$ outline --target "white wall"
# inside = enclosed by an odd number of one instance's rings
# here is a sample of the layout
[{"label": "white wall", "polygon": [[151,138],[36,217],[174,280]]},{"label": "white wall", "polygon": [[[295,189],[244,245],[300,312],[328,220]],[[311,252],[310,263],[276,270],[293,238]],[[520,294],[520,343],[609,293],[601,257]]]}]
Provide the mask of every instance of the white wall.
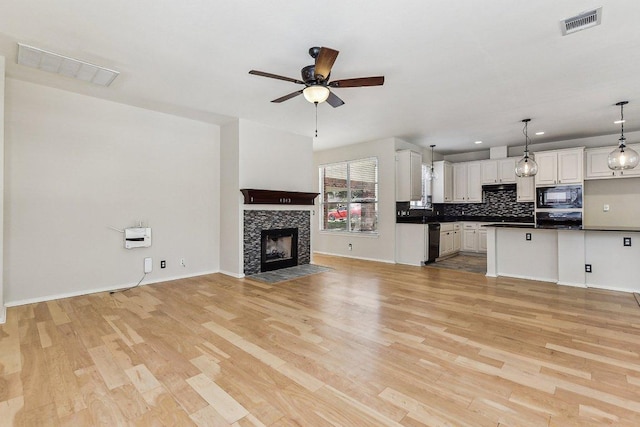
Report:
[{"label": "white wall", "polygon": [[242,119],[240,119],[240,148],[239,157],[240,173],[239,180],[241,188],[310,192],[314,189],[313,156],[313,141],[311,137],[293,134],[272,128]]},{"label": "white wall", "polygon": [[222,211],[221,220],[220,259],[221,272],[236,277],[244,276],[243,233],[243,210],[260,209],[283,209],[312,210],[312,207],[300,206],[262,205],[245,205],[240,190],[244,188],[309,192],[313,191],[313,155],[312,138],[293,134],[242,119],[223,125],[221,132],[221,201]]},{"label": "white wall", "polygon": [[[640,227],[640,178],[620,178],[616,179],[590,180],[584,182],[584,224],[588,226],[609,226]],[[604,204],[608,204],[610,208],[608,212],[604,212],[603,207]]]},{"label": "white wall", "polygon": [[240,150],[240,122],[236,120],[221,126],[221,147],[220,151],[221,163],[221,190],[220,195],[222,209],[220,219],[220,269],[222,273],[236,277],[241,277],[243,273],[242,256],[243,247],[242,242],[242,222],[243,218],[242,205],[242,197],[239,184],[240,174],[239,154]]},{"label": "white wall", "polygon": [[[378,224],[378,235],[373,237],[369,235],[356,233],[324,232],[319,231],[319,207],[316,205],[316,214],[313,218],[312,225],[312,250],[321,253],[391,262],[395,262],[395,222],[396,218],[395,201],[395,153],[397,140],[392,138],[351,145],[323,151],[314,152],[314,191],[319,191],[318,166],[325,164],[371,157],[378,157],[379,201]],[[352,244],[352,251],[348,250],[348,244]]]},{"label": "white wall", "polygon": [[[155,267],[144,283],[217,271],[219,267],[219,127],[213,125],[137,108],[7,78],[6,97],[5,249],[4,260],[5,299],[10,305],[60,296],[85,293],[135,284],[143,275],[143,258],[152,256]],[[123,235],[107,227],[123,228],[134,225],[140,220],[153,228],[153,244],[151,248],[127,250],[123,248]],[[167,260],[167,269],[160,269],[161,259]],[[186,268],[179,265],[179,258],[186,258]]]},{"label": "white wall", "polygon": [[[5,87],[5,58],[0,55],[0,195],[4,195],[4,123]],[[0,323],[4,323],[6,319],[6,309],[4,305],[4,285],[3,274],[0,274]],[[0,227],[0,272],[3,272],[3,260],[4,232],[3,227]],[[4,224],[4,197],[0,197],[0,224]]]}]

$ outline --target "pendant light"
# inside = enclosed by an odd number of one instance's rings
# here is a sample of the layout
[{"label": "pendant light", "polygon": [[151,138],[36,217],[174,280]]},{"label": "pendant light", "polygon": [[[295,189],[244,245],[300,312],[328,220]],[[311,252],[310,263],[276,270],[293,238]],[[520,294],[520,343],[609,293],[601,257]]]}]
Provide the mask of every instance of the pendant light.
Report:
[{"label": "pendant light", "polygon": [[529,156],[528,143],[530,140],[528,136],[528,123],[532,119],[523,119],[522,121],[524,124],[523,134],[525,135],[525,148],[523,158],[517,163],[516,167],[515,172],[518,177],[528,177],[535,176],[538,171],[538,166],[534,159]]},{"label": "pendant light", "polygon": [[438,174],[435,172],[434,167],[434,159],[433,161],[434,155],[434,147],[437,145],[430,145],[431,149],[431,165],[427,170],[425,178],[427,181],[436,180],[438,179]]},{"label": "pendant light", "polygon": [[615,104],[620,106],[621,116],[620,122],[621,124],[621,136],[619,139],[619,146],[608,155],[608,167],[613,170],[625,170],[634,168],[638,165],[640,158],[637,152],[631,148],[627,147],[625,143],[626,139],[624,135],[624,122],[623,109],[624,105],[628,104],[628,101],[622,101]]}]

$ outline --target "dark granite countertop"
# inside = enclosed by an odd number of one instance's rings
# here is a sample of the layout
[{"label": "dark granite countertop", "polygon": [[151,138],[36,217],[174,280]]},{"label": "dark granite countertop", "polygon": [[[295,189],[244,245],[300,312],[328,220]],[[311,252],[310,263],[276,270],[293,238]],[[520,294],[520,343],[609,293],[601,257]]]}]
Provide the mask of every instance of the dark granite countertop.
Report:
[{"label": "dark granite countertop", "polygon": [[610,226],[583,226],[561,225],[545,225],[523,224],[516,224],[494,223],[492,224],[487,224],[486,227],[507,228],[543,229],[558,230],[571,230],[588,231],[623,232],[640,232],[640,227]]},{"label": "dark granite countertop", "polygon": [[485,216],[401,216],[396,218],[396,223],[424,224],[433,223],[440,223],[464,221],[469,222],[480,222],[503,223],[527,223],[534,224],[534,217],[507,217]]}]

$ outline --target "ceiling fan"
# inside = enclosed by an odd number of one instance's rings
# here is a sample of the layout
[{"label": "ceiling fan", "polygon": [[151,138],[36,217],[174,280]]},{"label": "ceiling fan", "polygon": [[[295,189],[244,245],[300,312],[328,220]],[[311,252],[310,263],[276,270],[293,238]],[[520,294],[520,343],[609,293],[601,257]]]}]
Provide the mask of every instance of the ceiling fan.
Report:
[{"label": "ceiling fan", "polygon": [[315,63],[304,67],[301,71],[302,80],[287,77],[265,72],[254,70],[249,71],[250,74],[271,78],[292,82],[298,84],[305,85],[305,88],[291,93],[271,101],[275,103],[280,103],[303,94],[308,101],[317,104],[325,101],[333,107],[339,107],[345,102],[332,92],[329,88],[341,88],[375,86],[379,86],[384,84],[384,76],[368,77],[337,80],[333,81],[329,81],[332,67],[339,53],[337,50],[332,49],[325,47],[313,47],[309,49],[309,55],[315,59]]}]

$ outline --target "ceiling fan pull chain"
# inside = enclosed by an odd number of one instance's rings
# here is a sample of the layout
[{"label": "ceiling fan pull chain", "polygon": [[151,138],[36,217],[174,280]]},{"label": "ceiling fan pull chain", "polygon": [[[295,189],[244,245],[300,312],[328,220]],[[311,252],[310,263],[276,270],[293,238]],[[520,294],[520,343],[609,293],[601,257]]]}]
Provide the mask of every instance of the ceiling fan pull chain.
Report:
[{"label": "ceiling fan pull chain", "polygon": [[317,139],[318,133],[317,126],[318,108],[318,102],[313,103],[315,104],[315,136]]}]

